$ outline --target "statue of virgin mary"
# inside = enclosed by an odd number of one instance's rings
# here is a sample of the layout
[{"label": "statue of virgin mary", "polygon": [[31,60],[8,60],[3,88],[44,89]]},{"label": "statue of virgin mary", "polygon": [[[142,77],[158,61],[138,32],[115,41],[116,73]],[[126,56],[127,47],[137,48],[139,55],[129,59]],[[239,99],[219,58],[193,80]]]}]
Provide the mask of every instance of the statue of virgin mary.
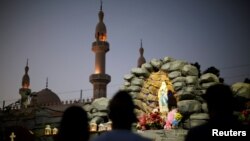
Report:
[{"label": "statue of virgin mary", "polygon": [[159,107],[161,113],[167,113],[169,111],[168,106],[168,90],[167,85],[165,81],[164,80],[161,84],[161,86],[158,91],[158,95]]}]

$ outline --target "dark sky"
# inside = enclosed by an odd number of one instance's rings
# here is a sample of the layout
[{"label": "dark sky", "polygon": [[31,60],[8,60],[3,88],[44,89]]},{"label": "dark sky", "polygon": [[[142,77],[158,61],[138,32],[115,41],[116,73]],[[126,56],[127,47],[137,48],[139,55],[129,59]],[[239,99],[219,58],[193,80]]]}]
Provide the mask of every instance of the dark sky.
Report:
[{"label": "dark sky", "polygon": [[[221,77],[224,77],[226,83],[231,84],[235,82],[242,81],[247,77],[250,77],[250,4],[249,0],[103,0],[104,21],[106,25],[108,34],[108,41],[110,44],[110,50],[106,55],[106,73],[112,76],[111,83],[108,84],[108,98],[124,83],[123,76],[129,73],[132,68],[137,66],[137,60],[139,56],[140,39],[143,39],[144,55],[147,61],[149,61],[154,58],[161,59],[167,56],[180,60],[184,60],[191,63],[198,62],[201,66],[202,71],[213,65],[221,71]],[[26,63],[27,57],[29,60],[31,87],[32,91],[39,91],[45,88],[47,76],[49,80],[48,88],[57,93],[62,100],[69,99],[78,99],[80,94],[80,89],[83,90],[84,97],[91,97],[93,87],[89,81],[89,77],[94,71],[94,54],[91,50],[91,44],[95,40],[94,35],[96,25],[98,22],[98,14],[100,7],[100,0],[0,0],[0,67],[0,105],[4,99],[9,103],[14,101],[20,98],[18,91],[21,86],[21,81]]]}]

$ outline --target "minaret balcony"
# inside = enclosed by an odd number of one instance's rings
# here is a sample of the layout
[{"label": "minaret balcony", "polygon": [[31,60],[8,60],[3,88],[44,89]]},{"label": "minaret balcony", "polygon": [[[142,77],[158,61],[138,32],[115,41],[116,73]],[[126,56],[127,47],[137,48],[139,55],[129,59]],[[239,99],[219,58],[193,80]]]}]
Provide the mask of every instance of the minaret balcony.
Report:
[{"label": "minaret balcony", "polygon": [[109,43],[105,41],[96,41],[92,43],[92,46],[109,46]]},{"label": "minaret balcony", "polygon": [[108,52],[109,50],[109,43],[105,41],[96,41],[92,43],[92,51],[97,52]]},{"label": "minaret balcony", "polygon": [[111,80],[111,76],[107,74],[92,74],[89,78],[90,82],[93,83],[97,82],[106,83],[106,84],[110,82]]}]

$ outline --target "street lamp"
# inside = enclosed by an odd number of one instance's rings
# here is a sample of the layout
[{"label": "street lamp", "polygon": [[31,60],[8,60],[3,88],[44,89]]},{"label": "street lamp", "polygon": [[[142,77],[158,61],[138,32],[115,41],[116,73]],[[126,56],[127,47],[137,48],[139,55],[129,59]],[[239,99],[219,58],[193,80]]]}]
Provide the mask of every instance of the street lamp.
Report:
[{"label": "street lamp", "polygon": [[46,125],[45,130],[45,135],[50,135],[51,133],[51,129],[50,125]]}]

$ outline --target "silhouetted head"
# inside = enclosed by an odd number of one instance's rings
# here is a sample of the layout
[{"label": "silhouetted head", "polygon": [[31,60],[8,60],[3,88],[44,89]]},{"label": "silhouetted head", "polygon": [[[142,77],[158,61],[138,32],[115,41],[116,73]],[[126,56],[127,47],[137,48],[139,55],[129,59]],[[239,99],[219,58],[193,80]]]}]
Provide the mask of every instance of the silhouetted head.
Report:
[{"label": "silhouetted head", "polygon": [[109,117],[112,121],[113,128],[118,129],[130,129],[132,124],[133,123],[138,121],[134,112],[134,108],[135,108],[132,98],[127,92],[123,91],[118,91],[111,100],[109,104]]},{"label": "silhouetted head", "polygon": [[89,134],[89,127],[87,114],[85,110],[81,107],[77,106],[70,106],[72,107],[67,108],[64,113],[61,121],[58,135],[56,138],[57,141],[88,141],[90,135]]},{"label": "silhouetted head", "polygon": [[231,89],[228,85],[222,84],[217,84],[209,87],[206,91],[205,95],[203,95],[203,98],[207,101],[208,109],[210,114],[214,114],[211,116],[215,116],[219,115],[219,116],[223,115],[227,115],[232,114],[233,110],[233,94]]}]

